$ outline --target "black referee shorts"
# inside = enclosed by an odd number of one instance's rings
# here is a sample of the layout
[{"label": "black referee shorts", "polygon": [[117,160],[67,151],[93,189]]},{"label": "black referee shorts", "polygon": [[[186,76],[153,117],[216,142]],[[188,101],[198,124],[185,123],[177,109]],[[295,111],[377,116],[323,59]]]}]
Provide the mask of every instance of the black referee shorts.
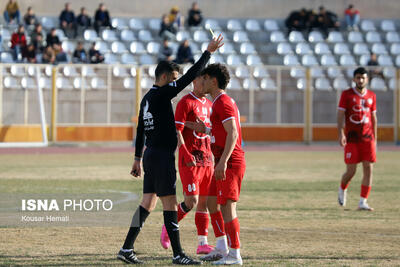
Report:
[{"label": "black referee shorts", "polygon": [[171,195],[176,195],[176,177],[175,158],[174,151],[169,151],[152,148],[146,148],[144,153],[143,164],[144,172],[143,193],[155,193],[159,197]]}]

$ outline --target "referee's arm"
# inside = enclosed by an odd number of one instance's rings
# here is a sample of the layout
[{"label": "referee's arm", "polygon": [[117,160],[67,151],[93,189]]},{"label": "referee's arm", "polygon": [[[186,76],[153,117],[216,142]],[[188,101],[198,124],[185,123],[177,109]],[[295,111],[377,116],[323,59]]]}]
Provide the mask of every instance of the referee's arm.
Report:
[{"label": "referee's arm", "polygon": [[141,105],[138,118],[138,122],[136,134],[135,149],[135,160],[140,160],[142,157],[143,150],[145,137],[144,131],[143,114],[142,106]]}]

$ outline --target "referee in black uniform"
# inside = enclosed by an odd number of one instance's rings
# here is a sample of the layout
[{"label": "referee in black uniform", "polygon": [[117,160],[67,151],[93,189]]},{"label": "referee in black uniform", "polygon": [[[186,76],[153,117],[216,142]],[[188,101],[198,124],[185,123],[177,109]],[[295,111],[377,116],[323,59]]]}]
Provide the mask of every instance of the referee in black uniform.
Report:
[{"label": "referee in black uniform", "polygon": [[171,100],[195,79],[208,62],[210,55],[223,45],[221,35],[212,39],[201,57],[181,78],[177,80],[180,68],[174,62],[162,61],[157,65],[155,72],[156,81],[154,85],[144,97],[141,102],[137,129],[135,149],[135,157],[131,173],[135,177],[141,176],[141,162],[144,144],[146,148],[143,159],[144,176],[143,185],[143,199],[133,216],[131,225],[124,244],[118,254],[117,258],[127,263],[139,264],[143,262],[137,259],[133,246],[143,224],[151,211],[155,208],[158,197],[162,200],[164,223],[168,233],[173,251],[173,264],[187,265],[202,264],[185,255],[181,247],[177,217],[176,181],[175,158],[174,154],[177,146],[177,137]]}]

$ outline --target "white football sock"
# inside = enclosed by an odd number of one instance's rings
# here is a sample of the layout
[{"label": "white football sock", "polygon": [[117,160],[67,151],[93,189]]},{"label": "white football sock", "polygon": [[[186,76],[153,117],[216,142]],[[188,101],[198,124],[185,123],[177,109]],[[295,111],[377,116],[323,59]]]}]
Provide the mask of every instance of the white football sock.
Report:
[{"label": "white football sock", "polygon": [[229,255],[237,259],[240,258],[240,247],[239,249],[229,248]]},{"label": "white football sock", "polygon": [[226,235],[222,236],[221,236],[217,238],[216,239],[216,249],[217,249],[224,252],[228,251],[227,239]]},{"label": "white football sock", "polygon": [[207,245],[208,243],[207,236],[198,235],[198,245],[200,246]]},{"label": "white football sock", "polygon": [[360,197],[360,199],[359,203],[365,204],[367,200],[366,198]]}]

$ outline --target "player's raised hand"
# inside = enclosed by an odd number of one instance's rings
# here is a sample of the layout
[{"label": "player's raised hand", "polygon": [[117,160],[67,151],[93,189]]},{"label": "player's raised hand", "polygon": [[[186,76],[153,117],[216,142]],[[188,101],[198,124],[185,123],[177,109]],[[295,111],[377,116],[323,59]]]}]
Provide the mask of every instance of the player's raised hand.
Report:
[{"label": "player's raised hand", "polygon": [[135,159],[130,174],[135,177],[140,177],[141,175],[141,166],[140,161]]},{"label": "player's raised hand", "polygon": [[224,38],[223,37],[220,33],[218,37],[213,37],[213,38],[208,45],[207,50],[208,51],[211,53],[215,52],[216,50],[224,45],[224,43],[222,42]]},{"label": "player's raised hand", "polygon": [[206,126],[204,122],[198,117],[196,117],[196,122],[186,121],[185,123],[185,127],[189,127],[187,128],[197,131],[195,132],[205,133],[206,131]]}]

